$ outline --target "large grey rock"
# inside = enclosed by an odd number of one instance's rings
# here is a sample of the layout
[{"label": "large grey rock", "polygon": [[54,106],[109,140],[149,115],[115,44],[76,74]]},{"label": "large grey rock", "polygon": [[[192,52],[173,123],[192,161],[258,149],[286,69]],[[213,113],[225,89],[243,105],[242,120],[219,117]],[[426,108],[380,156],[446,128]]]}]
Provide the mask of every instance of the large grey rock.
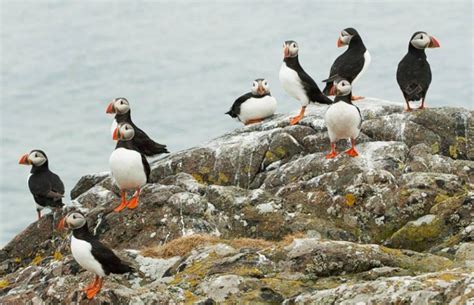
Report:
[{"label": "large grey rock", "polygon": [[[276,303],[287,302],[326,303],[349,303],[351,299],[367,303],[417,303],[462,302],[468,299],[463,294],[470,281],[472,269],[471,245],[474,240],[474,134],[472,110],[445,107],[405,113],[401,105],[373,99],[358,102],[364,121],[357,147],[360,157],[352,158],[342,153],[350,146],[343,139],[337,143],[340,155],[332,160],[325,159],[329,142],[323,118],[326,106],[311,106],[299,126],[288,126],[290,115],[276,115],[262,123],[240,128],[202,145],[172,154],[152,162],[152,182],[142,189],[139,208],[116,213],[112,210],[120,203],[119,190],[108,173],[83,176],[71,192],[74,205],[57,214],[55,219],[50,215],[32,224],[0,251],[0,300],[1,304],[34,303],[86,303],[81,288],[91,275],[85,272],[72,260],[66,235],[53,230],[61,215],[72,209],[86,211],[90,230],[141,271],[134,275],[108,277],[104,289],[94,302],[98,304],[113,303],[127,304],[194,303],[201,304],[226,303]],[[161,245],[170,246],[165,251],[137,253],[144,249]],[[147,257],[144,253],[168,253],[158,257]]]}]

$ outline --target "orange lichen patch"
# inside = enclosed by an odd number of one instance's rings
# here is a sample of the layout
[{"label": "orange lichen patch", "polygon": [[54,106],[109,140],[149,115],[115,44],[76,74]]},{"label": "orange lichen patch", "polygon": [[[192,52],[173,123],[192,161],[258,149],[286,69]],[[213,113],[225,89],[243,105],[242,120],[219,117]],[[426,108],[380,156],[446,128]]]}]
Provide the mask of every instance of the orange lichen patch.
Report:
[{"label": "orange lichen patch", "polygon": [[8,287],[10,284],[8,280],[4,279],[5,280],[0,280],[0,289],[2,289]]},{"label": "orange lichen patch", "polygon": [[345,195],[346,203],[347,206],[351,207],[355,204],[356,200],[355,196],[353,194],[349,193]]},{"label": "orange lichen patch", "polygon": [[199,246],[209,245],[218,243],[219,239],[216,237],[210,235],[200,234],[195,234],[175,239],[163,245],[152,247],[146,248],[140,252],[143,256],[157,257],[168,258],[176,256],[183,256],[189,253],[193,249]]},{"label": "orange lichen patch", "polygon": [[38,265],[42,260],[43,259],[41,255],[37,254],[33,260],[32,259],[32,264],[34,265]]},{"label": "orange lichen patch", "polygon": [[63,259],[63,254],[62,256],[61,252],[57,251],[55,251],[53,257],[54,259],[58,261]]}]

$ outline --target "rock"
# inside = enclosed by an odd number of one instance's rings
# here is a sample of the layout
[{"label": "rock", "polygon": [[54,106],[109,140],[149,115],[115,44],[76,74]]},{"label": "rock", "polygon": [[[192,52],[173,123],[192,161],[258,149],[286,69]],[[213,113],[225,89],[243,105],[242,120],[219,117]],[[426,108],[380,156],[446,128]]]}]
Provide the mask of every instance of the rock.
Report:
[{"label": "rock", "polygon": [[92,174],[86,175],[80,178],[80,180],[79,180],[71,191],[71,199],[73,200],[88,190],[96,185],[109,176],[109,172],[104,172],[102,173]]},{"label": "rock", "polygon": [[74,208],[86,212],[90,230],[138,270],[134,274],[109,276],[102,291],[91,304],[200,304],[335,303],[428,303],[438,304],[467,302],[472,280],[472,243],[474,239],[474,142],[473,111],[459,108],[443,107],[405,113],[401,105],[373,99],[358,102],[364,121],[357,146],[359,157],[351,158],[343,153],[349,146],[344,139],[337,143],[340,155],[332,160],[325,159],[329,144],[323,117],[326,106],[310,107],[298,126],[288,126],[289,115],[276,115],[260,124],[242,127],[207,143],[151,161],[151,182],[142,188],[139,208],[116,213],[112,211],[119,203],[119,190],[108,173],[83,176],[71,192],[74,205],[30,225],[0,251],[0,304],[34,303],[87,303],[81,288],[94,277],[75,263],[71,255],[66,234],[53,230],[61,215]]}]

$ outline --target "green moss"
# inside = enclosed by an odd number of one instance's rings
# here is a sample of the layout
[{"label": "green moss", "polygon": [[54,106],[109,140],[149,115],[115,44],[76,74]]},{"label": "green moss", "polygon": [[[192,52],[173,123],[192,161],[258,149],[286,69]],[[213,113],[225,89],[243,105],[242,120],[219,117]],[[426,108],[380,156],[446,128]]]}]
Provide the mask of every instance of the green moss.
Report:
[{"label": "green moss", "polygon": [[427,249],[431,246],[433,241],[439,238],[443,231],[444,225],[443,220],[436,216],[430,223],[424,223],[420,225],[414,225],[413,223],[409,223],[393,234],[392,238],[391,236],[392,244],[396,247],[404,248],[418,251],[422,251]]},{"label": "green moss", "polygon": [[440,147],[438,142],[436,142],[432,144],[431,147],[431,153],[434,154],[438,154],[440,151]]}]

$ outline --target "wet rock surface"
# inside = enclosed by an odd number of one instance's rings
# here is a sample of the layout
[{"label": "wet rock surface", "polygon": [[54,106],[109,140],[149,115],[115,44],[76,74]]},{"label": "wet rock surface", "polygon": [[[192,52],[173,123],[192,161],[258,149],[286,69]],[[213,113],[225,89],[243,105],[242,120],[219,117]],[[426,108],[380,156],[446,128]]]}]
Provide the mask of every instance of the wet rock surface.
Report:
[{"label": "wet rock surface", "polygon": [[[404,113],[401,106],[378,100],[368,99],[359,103],[364,120],[358,146],[359,157],[351,158],[343,153],[349,146],[344,140],[338,143],[339,156],[332,160],[325,160],[329,142],[323,119],[325,107],[311,107],[299,126],[288,126],[289,115],[278,115],[262,123],[241,128],[201,146],[172,154],[152,162],[152,182],[143,188],[139,208],[116,213],[112,210],[119,202],[119,192],[108,173],[83,176],[71,192],[74,204],[56,215],[50,214],[29,226],[0,251],[0,304],[39,303],[116,304],[218,304],[222,303],[281,304],[328,304],[365,302],[369,304],[462,304],[473,298],[474,186],[474,132],[473,112],[465,109],[444,107]],[[78,266],[71,257],[66,234],[52,230],[66,210],[75,208],[87,211],[89,228],[139,271],[128,276],[108,276],[102,292],[92,301],[88,301],[81,290],[93,277]]]}]

